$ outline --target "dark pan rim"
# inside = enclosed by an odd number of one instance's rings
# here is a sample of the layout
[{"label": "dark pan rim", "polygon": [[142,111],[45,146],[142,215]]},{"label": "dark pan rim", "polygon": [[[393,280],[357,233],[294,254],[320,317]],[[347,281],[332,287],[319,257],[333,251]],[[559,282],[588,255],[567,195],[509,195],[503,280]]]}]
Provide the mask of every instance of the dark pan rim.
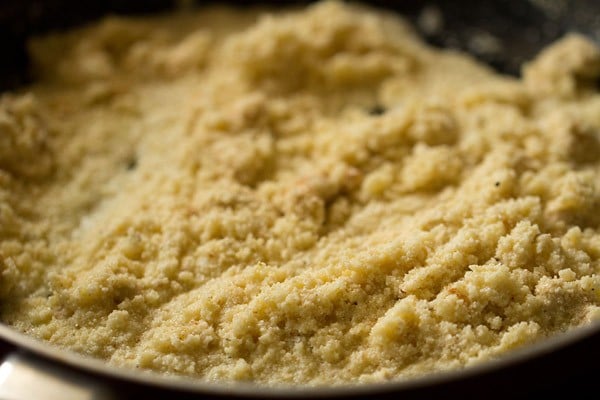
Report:
[{"label": "dark pan rim", "polygon": [[64,365],[77,370],[134,384],[142,385],[148,388],[154,387],[162,389],[183,391],[191,393],[222,396],[226,395],[247,396],[267,398],[291,398],[352,396],[409,391],[462,380],[497,371],[563,349],[576,342],[591,338],[600,340],[600,320],[589,324],[517,349],[495,359],[479,362],[461,369],[444,371],[413,378],[388,382],[333,386],[311,386],[281,385],[271,386],[229,381],[215,382],[179,376],[171,376],[149,371],[144,371],[112,366],[101,360],[79,354],[41,341],[25,335],[0,322],[0,338],[16,346],[20,350],[27,351],[46,360]]}]

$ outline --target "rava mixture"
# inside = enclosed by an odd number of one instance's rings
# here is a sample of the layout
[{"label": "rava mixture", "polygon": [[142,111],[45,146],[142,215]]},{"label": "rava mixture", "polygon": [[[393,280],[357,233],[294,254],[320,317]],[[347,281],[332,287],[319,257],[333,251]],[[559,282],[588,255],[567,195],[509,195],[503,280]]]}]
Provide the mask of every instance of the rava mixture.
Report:
[{"label": "rava mixture", "polygon": [[327,1],[302,9],[272,12],[218,8],[147,18],[109,18],[86,28],[33,40],[30,47],[39,80],[29,88],[2,95],[0,102],[0,319],[24,333],[115,365],[216,380],[248,380],[263,384],[333,384],[384,381],[466,366],[600,318],[600,293],[600,50],[587,39],[573,34],[552,45],[524,68],[522,80],[501,76],[463,54],[426,47],[397,15],[360,6]]}]

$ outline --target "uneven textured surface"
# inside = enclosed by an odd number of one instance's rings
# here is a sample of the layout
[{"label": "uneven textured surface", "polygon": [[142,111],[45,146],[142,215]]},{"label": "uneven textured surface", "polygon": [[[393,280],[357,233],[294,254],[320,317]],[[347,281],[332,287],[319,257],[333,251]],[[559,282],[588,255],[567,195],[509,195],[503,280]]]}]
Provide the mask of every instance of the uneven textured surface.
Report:
[{"label": "uneven textured surface", "polygon": [[600,72],[600,51],[589,41],[573,34],[558,42],[525,67],[523,81],[496,75],[463,55],[426,48],[396,16],[327,1],[304,10],[268,14],[212,8],[194,14],[135,20],[111,18],[79,31],[34,40],[30,47],[40,75],[38,84],[19,93],[3,95],[0,104],[0,316],[3,321],[28,334],[117,365],[197,376],[211,380],[252,380],[260,383],[329,384],[380,381],[466,366],[600,317],[600,99],[596,85]]}]

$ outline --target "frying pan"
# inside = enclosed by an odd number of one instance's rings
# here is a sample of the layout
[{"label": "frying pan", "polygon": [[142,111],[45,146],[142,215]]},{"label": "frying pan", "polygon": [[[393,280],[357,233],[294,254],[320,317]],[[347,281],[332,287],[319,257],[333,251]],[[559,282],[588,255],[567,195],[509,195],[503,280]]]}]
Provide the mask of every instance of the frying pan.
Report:
[{"label": "frying pan", "polygon": [[[439,373],[399,382],[339,387],[261,387],[246,383],[227,384],[121,369],[29,338],[0,323],[0,399],[58,399],[183,398],[221,399],[226,398],[268,398],[272,399],[313,398],[448,398],[515,399],[548,396],[552,398],[561,391],[577,398],[586,393],[597,393],[596,371],[600,358],[600,322],[556,336],[513,352],[501,358],[456,371]],[[543,47],[568,31],[580,31],[600,43],[600,2],[593,0],[542,0],[432,1],[405,0],[397,3],[378,1],[368,2],[400,13],[412,21],[427,41],[436,46],[456,48],[470,53],[502,73],[518,75],[521,64],[532,57]],[[3,0],[0,5],[0,91],[18,88],[31,80],[25,48],[26,37],[36,34],[64,29],[91,21],[108,13],[135,14],[159,12],[175,7],[176,0],[117,0],[95,1],[55,0]],[[491,50],[470,40],[474,33],[494,38],[495,44]],[[435,29],[426,21],[437,18]],[[303,2],[261,1],[274,4]],[[249,2],[237,2],[241,7]]]}]

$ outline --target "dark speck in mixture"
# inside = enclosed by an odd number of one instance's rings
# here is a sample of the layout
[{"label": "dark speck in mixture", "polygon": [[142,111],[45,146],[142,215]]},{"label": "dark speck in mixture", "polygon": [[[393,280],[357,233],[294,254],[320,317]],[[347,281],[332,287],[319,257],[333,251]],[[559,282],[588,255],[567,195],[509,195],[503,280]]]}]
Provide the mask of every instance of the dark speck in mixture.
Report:
[{"label": "dark speck in mixture", "polygon": [[137,166],[138,162],[137,158],[133,156],[126,161],[126,169],[129,171],[134,170]]},{"label": "dark speck in mixture", "polygon": [[370,108],[369,111],[368,111],[370,115],[376,116],[384,114],[386,112],[386,108],[384,106],[377,104]]}]

